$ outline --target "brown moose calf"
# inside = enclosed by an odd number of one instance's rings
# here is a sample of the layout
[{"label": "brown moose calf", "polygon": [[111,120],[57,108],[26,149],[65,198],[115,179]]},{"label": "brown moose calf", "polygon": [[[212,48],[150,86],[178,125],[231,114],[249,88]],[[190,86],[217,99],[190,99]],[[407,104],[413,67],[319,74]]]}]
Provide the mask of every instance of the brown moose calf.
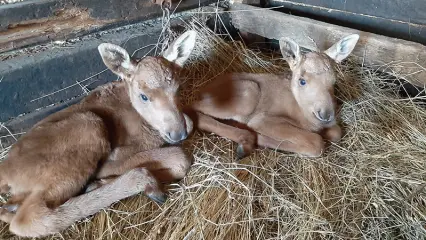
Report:
[{"label": "brown moose calf", "polygon": [[[138,60],[131,59],[128,53],[121,47],[104,43],[98,48],[104,62],[108,68],[124,80],[97,88],[79,103],[52,115],[38,123],[13,146],[6,160],[0,164],[0,182],[1,192],[11,191],[12,196],[0,210],[0,220],[10,223],[10,230],[18,236],[36,237],[59,232],[81,218],[91,215],[117,201],[142,191],[149,197],[158,202],[164,202],[165,196],[161,189],[161,182],[171,182],[183,178],[191,164],[191,159],[178,147],[161,147],[166,143],[176,143],[185,139],[192,128],[192,121],[179,109],[177,95],[178,87],[177,72],[189,56],[195,44],[196,35],[195,31],[188,31],[175,40],[161,57],[148,57]],[[97,188],[97,184],[92,184],[86,193],[77,196],[93,179],[99,179],[106,184]]]},{"label": "brown moose calf", "polygon": [[[199,100],[187,107],[189,113],[195,110],[197,121],[196,125],[202,130],[209,131],[239,143],[237,153],[240,158],[254,150],[255,145],[298,153],[309,156],[320,156],[325,148],[323,138],[333,141],[339,141],[341,137],[341,128],[336,124],[335,117],[336,104],[334,94],[334,86],[336,79],[333,64],[341,62],[352,52],[360,36],[355,34],[345,37],[324,52],[313,52],[302,54],[297,43],[287,38],[280,39],[280,46],[283,57],[289,64],[291,71],[282,73],[281,75],[265,74],[233,73],[220,76],[215,79],[200,91]],[[231,120],[238,123],[242,128],[236,127],[217,120]]]}]

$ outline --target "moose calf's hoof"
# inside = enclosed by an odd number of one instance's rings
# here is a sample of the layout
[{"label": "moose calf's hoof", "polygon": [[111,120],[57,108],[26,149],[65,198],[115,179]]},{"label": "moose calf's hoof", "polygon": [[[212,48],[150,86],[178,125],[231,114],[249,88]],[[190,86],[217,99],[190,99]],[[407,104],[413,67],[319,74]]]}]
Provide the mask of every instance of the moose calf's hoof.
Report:
[{"label": "moose calf's hoof", "polygon": [[239,144],[236,151],[237,159],[239,160],[249,155],[253,152],[253,148],[249,146],[244,146],[246,145]]},{"label": "moose calf's hoof", "polygon": [[236,153],[239,160],[247,156],[253,152],[255,147],[255,144],[256,136],[250,132],[247,131],[247,134],[240,137],[240,141],[239,139],[238,144],[239,142]]},{"label": "moose calf's hoof", "polygon": [[186,127],[187,132],[188,136],[193,132],[193,122],[190,117],[186,114],[183,114],[184,116]]},{"label": "moose calf's hoof", "polygon": [[336,143],[340,141],[342,137],[342,129],[337,125],[336,125],[332,127],[324,130],[324,131],[322,134],[324,138],[325,139],[330,141],[331,142]]},{"label": "moose calf's hoof", "polygon": [[161,205],[165,203],[167,199],[167,196],[161,189],[158,185],[157,183],[149,183],[146,187],[144,192],[146,196],[155,202]]},{"label": "moose calf's hoof", "polygon": [[244,158],[246,155],[245,151],[242,145],[240,143],[237,148],[236,155],[237,153],[237,158],[238,160]]},{"label": "moose calf's hoof", "polygon": [[311,157],[321,157],[325,150],[325,144],[322,138],[320,137],[319,139],[313,142],[310,154]]},{"label": "moose calf's hoof", "polygon": [[236,153],[238,160],[239,160],[251,154],[254,150],[254,145],[248,144],[239,144],[237,148]]},{"label": "moose calf's hoof", "polygon": [[95,181],[89,184],[86,189],[85,192],[86,193],[90,192],[103,186],[104,184],[103,185],[102,180],[98,180],[96,181]]},{"label": "moose calf's hoof", "polygon": [[14,204],[10,205],[6,204],[2,206],[1,209],[11,213],[16,213],[19,207],[19,205],[18,204]]},{"label": "moose calf's hoof", "polygon": [[167,195],[163,193],[155,192],[157,193],[152,193],[146,194],[146,196],[155,202],[161,205],[165,203],[167,199]]},{"label": "moose calf's hoof", "polygon": [[125,176],[129,178],[128,183],[132,183],[138,190],[143,192],[147,197],[159,204],[165,203],[167,197],[162,190],[162,186],[157,180],[147,169],[143,168],[137,168],[129,171]]},{"label": "moose calf's hoof", "polygon": [[323,139],[320,135],[316,135],[316,136],[311,138],[306,144],[306,150],[305,148],[303,152],[300,152],[300,154],[306,157],[319,157],[324,153],[325,149],[325,144]]}]

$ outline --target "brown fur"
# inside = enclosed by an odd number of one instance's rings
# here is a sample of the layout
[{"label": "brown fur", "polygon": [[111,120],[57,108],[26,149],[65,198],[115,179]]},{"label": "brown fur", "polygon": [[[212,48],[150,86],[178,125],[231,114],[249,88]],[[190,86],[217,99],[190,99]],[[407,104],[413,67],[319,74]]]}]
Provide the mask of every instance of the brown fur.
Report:
[{"label": "brown fur", "polygon": [[[291,71],[281,75],[265,74],[233,73],[219,76],[200,91],[199,100],[188,107],[189,112],[196,110],[197,125],[200,129],[211,132],[230,139],[239,143],[238,152],[239,158],[253,151],[255,145],[303,154],[309,156],[320,156],[324,150],[324,138],[331,141],[339,141],[341,137],[341,130],[335,120],[336,105],[334,94],[334,84],[336,80],[333,66],[334,62],[339,62],[348,56],[355,46],[359,35],[352,35],[343,39],[323,53],[313,52],[302,54],[297,44],[289,39],[281,39],[280,43],[282,54],[289,64]],[[226,124],[217,120],[233,120],[239,124]],[[302,80],[307,84],[302,85]]]},{"label": "brown fur", "polygon": [[[183,178],[190,166],[192,160],[178,147],[161,147],[167,143],[176,143],[184,139],[192,129],[192,121],[179,110],[177,96],[178,83],[175,74],[187,59],[195,41],[195,33],[191,31],[184,34],[173,43],[163,57],[147,57],[137,62],[131,59],[125,50],[113,44],[100,44],[99,50],[106,65],[124,80],[99,87],[79,103],[52,115],[37,124],[12,147],[7,159],[0,164],[0,186],[2,190],[10,190],[12,196],[0,212],[0,220],[10,223],[10,230],[20,236],[35,237],[54,233],[64,229],[75,221],[94,213],[114,202],[142,191],[155,201],[162,202],[166,199],[159,182],[172,182]],[[94,178],[102,179],[91,184],[85,194],[77,196]],[[142,93],[150,100],[145,101],[141,98]]]}]

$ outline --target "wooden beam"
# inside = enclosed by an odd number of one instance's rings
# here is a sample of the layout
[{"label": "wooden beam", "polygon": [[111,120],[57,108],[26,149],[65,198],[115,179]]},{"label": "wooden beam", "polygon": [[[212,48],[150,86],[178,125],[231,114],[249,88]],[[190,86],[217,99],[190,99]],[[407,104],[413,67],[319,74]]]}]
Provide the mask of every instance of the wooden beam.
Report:
[{"label": "wooden beam", "polygon": [[[3,5],[0,6],[0,53],[32,45],[78,37],[95,31],[102,30],[162,16],[162,9],[151,0],[75,0],[71,1],[67,0],[29,0],[20,3]],[[181,2],[173,0],[171,12],[178,12],[196,8],[215,2],[214,0],[182,0]]]},{"label": "wooden beam", "polygon": [[268,5],[262,7],[283,7],[286,13],[290,13],[300,16],[304,16],[331,23],[337,22],[341,25],[346,27],[360,29],[365,31],[416,42],[426,45],[426,32],[422,30],[426,27],[426,5],[424,0],[363,0],[350,1],[322,0],[268,0]]},{"label": "wooden beam", "polygon": [[307,18],[293,16],[276,11],[264,9],[243,4],[233,3],[230,8],[232,22],[237,29],[271,39],[278,39],[285,36],[293,38],[296,41],[303,47],[312,50],[324,50],[345,36],[356,33],[360,35],[360,39],[352,55],[358,56],[363,63],[372,67],[388,73],[395,74],[399,77],[403,78],[415,85],[423,87],[426,85],[426,46],[421,44],[361,31],[354,29],[339,26],[318,21]]}]

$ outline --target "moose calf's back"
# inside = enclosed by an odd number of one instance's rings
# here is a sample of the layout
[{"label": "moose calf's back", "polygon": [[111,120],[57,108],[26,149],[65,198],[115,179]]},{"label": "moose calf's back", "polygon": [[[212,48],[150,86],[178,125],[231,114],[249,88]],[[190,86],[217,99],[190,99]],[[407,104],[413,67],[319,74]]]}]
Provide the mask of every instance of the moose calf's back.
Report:
[{"label": "moose calf's back", "polygon": [[[75,195],[83,188],[88,179],[96,170],[99,159],[105,159],[110,151],[110,146],[107,129],[102,118],[91,112],[73,112],[65,118],[56,119],[54,122],[44,121],[40,123],[26,134],[12,147],[8,157],[0,166],[0,178],[3,184],[9,185],[12,195],[28,194],[33,191],[44,191],[48,190],[45,197],[47,202],[59,204],[66,201],[70,196]],[[70,188],[61,185],[63,184],[75,186]]]}]

